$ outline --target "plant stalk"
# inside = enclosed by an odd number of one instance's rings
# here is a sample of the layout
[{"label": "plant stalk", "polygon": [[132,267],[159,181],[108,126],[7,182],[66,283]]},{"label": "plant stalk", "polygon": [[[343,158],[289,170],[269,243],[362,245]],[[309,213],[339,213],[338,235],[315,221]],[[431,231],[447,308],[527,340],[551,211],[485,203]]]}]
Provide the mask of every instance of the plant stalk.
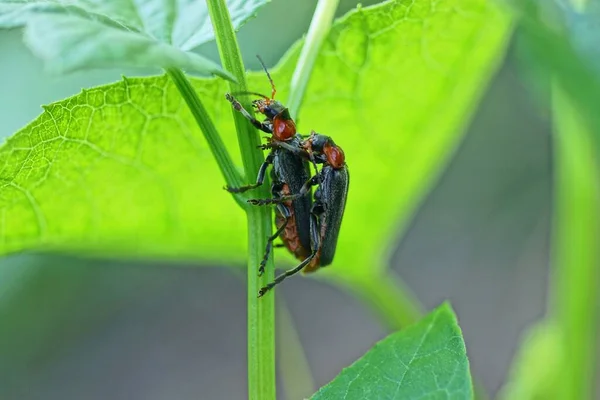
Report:
[{"label": "plant stalk", "polygon": [[292,117],[297,118],[305,93],[308,82],[311,74],[319,51],[325,38],[329,32],[335,12],[338,6],[339,0],[319,0],[317,5],[297,64],[292,77],[290,90],[287,105]]},{"label": "plant stalk", "polygon": [[595,131],[591,129],[557,81],[553,87],[553,108],[557,133],[555,137],[556,164],[554,244],[555,254],[553,258],[556,282],[554,306],[562,336],[564,357],[557,399],[585,399],[593,397],[595,358],[597,343],[599,313],[598,309],[600,268],[600,248],[597,241],[600,236],[600,174],[597,162],[597,147],[594,142]]},{"label": "plant stalk", "polygon": [[165,70],[181,94],[207,141],[210,149],[217,162],[222,174],[229,186],[238,186],[242,184],[243,180],[231,158],[217,130],[192,85],[183,72],[177,68],[169,68]]},{"label": "plant stalk", "polygon": [[[248,228],[247,304],[248,378],[248,392],[250,400],[275,400],[275,312],[273,291],[260,298],[257,297],[259,289],[274,279],[274,268],[272,259],[267,263],[264,275],[257,277],[258,268],[266,245],[266,240],[271,234],[271,210],[267,207],[254,207],[246,205]],[[224,69],[235,77],[237,83],[229,82],[230,92],[247,91],[245,69],[229,13],[224,0],[207,0],[208,8],[215,34],[220,56]],[[258,147],[260,139],[256,131],[243,116],[232,108],[232,115],[234,120],[245,173],[248,180],[257,176],[258,170],[264,159],[262,152]],[[268,197],[269,183],[267,179],[264,185],[252,193],[260,197]],[[240,99],[246,109],[252,110],[244,99]]]}]

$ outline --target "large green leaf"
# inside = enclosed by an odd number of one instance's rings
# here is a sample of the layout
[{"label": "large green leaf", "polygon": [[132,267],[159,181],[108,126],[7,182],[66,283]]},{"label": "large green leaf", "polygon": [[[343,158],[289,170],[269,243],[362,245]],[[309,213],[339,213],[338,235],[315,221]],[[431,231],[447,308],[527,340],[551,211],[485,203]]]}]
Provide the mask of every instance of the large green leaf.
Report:
[{"label": "large green leaf", "polygon": [[387,399],[391,400],[430,399],[464,399],[469,400],[473,398],[473,391],[466,351],[461,331],[450,306],[445,304],[416,324],[389,336],[377,344],[360,359],[344,370],[330,383],[319,390],[311,399],[316,400],[338,400]]},{"label": "large green leaf", "polygon": [[[26,27],[24,39],[35,54],[44,59],[50,71],[67,72],[82,69],[112,67],[177,67],[200,73],[208,72],[229,77],[217,64],[191,51],[196,47],[214,38],[205,0],[158,0],[136,1],[112,0],[0,0],[0,28]],[[259,8],[270,0],[247,0],[239,1],[229,0],[228,4],[234,24],[237,28],[253,15]]]},{"label": "large green leaf", "polygon": [[[1,231],[0,252],[6,253],[29,249],[80,250],[97,254],[201,258],[219,261],[240,261],[244,258],[245,234],[243,213],[221,188],[224,182],[202,136],[174,85],[164,76],[128,80],[90,90],[47,107],[40,117],[12,137],[0,151],[0,178],[3,183],[0,193]],[[329,270],[355,279],[377,272],[379,267],[371,267],[374,257],[381,258],[390,237],[395,236],[399,222],[404,224],[460,140],[462,130],[505,47],[509,25],[508,19],[486,0],[460,0],[453,3],[403,0],[357,10],[335,23],[318,58],[299,119],[299,129],[307,134],[311,129],[330,135],[345,149],[352,180],[335,263]],[[224,98],[226,83],[212,78],[193,81],[229,147],[235,150],[235,138],[229,103]],[[280,98],[285,98],[299,49],[297,45],[273,73]],[[252,90],[269,91],[268,82],[263,73],[250,76]]]}]

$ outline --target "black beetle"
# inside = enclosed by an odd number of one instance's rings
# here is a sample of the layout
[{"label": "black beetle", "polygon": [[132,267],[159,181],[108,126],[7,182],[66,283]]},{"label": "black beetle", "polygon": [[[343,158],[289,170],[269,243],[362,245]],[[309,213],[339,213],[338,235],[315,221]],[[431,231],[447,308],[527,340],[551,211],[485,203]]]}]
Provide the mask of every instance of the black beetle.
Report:
[{"label": "black beetle", "polygon": [[310,224],[311,254],[297,266],[279,275],[270,283],[259,290],[259,297],[263,295],[286,278],[297,273],[302,270],[307,273],[315,271],[320,267],[324,267],[330,264],[333,260],[346,203],[349,186],[349,174],[343,150],[328,136],[318,134],[313,131],[308,139],[302,141],[299,145],[287,143],[273,143],[273,146],[278,146],[290,153],[294,153],[309,159],[314,163],[322,163],[323,167],[316,175],[307,180],[301,189],[297,192],[271,199],[257,199],[249,200],[250,204],[258,205],[275,204],[301,198],[309,193],[313,185],[318,185],[310,213]]},{"label": "black beetle", "polygon": [[[330,137],[313,132],[309,138],[304,143],[308,150],[309,154],[313,154],[317,163],[323,163],[318,180],[318,187],[314,195],[314,202],[310,213],[317,215],[319,219],[320,246],[316,265],[323,267],[332,263],[335,253],[340,229],[346,204],[350,178],[343,150],[338,146],[334,142]],[[307,268],[307,272],[313,271]]]},{"label": "black beetle", "polygon": [[[272,135],[269,139],[269,143],[261,148],[272,149],[261,166],[255,183],[236,188],[226,187],[229,192],[240,193],[258,187],[263,184],[269,163],[273,165],[271,173],[272,184],[271,193],[274,199],[281,199],[299,192],[310,177],[310,172],[306,158],[296,152],[290,152],[279,146],[273,144],[278,143],[284,143],[294,149],[300,149],[302,142],[302,137],[296,133],[296,126],[287,109],[279,102],[273,99],[276,92],[271,76],[263,65],[272,87],[272,98],[255,93],[248,93],[263,97],[252,102],[254,108],[266,117],[265,121],[260,122],[244,109],[242,105],[230,94],[226,94],[226,98],[230,101],[235,109],[240,112],[257,128]],[[259,268],[259,275],[263,275],[265,266],[273,246],[273,242],[278,236],[282,239],[284,246],[300,260],[304,260],[309,256],[311,247],[310,228],[311,193],[307,190],[303,195],[277,202],[275,217],[276,232],[268,238],[264,256]]]}]

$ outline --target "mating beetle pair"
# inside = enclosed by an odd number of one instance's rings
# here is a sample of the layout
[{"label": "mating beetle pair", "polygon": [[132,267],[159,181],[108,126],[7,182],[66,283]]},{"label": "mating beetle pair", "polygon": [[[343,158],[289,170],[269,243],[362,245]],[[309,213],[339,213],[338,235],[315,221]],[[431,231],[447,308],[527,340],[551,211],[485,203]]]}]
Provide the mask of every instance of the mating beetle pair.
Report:
[{"label": "mating beetle pair", "polygon": [[[252,199],[247,202],[256,205],[265,205],[272,204],[276,206],[275,219],[276,231],[268,240],[264,256],[259,268],[259,276],[263,273],[275,239],[280,236],[284,246],[301,261],[297,266],[277,276],[274,281],[259,290],[259,298],[286,278],[302,270],[312,272],[331,263],[335,253],[339,231],[345,207],[349,183],[349,176],[343,151],[329,137],[312,132],[308,139],[296,132],[296,126],[287,109],[279,102],[274,99],[276,90],[270,75],[263,65],[272,87],[272,94],[270,98],[256,93],[248,93],[262,97],[252,102],[254,108],[266,117],[264,122],[257,121],[231,94],[225,95],[236,110],[240,112],[257,128],[272,135],[262,148],[271,150],[261,166],[255,183],[236,188],[226,188],[229,192],[238,193],[253,189],[263,184],[269,163],[273,165],[271,173],[272,185],[271,189],[272,199]],[[315,166],[316,174],[311,178],[308,160]],[[318,184],[313,203],[311,197],[311,187]],[[323,164],[319,172],[316,164]]]}]

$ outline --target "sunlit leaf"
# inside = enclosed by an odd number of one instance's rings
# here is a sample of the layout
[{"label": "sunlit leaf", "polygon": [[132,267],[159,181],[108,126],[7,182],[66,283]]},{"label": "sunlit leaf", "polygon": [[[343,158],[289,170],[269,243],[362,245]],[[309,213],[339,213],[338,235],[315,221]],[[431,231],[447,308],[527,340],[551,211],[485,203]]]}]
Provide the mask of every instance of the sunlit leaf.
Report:
[{"label": "sunlit leaf", "polygon": [[[1,207],[0,252],[6,253],[35,248],[115,255],[199,258],[227,262],[244,260],[245,234],[243,214],[222,188],[224,182],[202,136],[174,85],[164,76],[128,80],[90,90],[47,107],[43,115],[15,135],[0,150]],[[318,58],[298,121],[299,129],[306,134],[312,129],[331,136],[344,148],[351,175],[351,186],[336,257],[330,273],[355,278],[379,272],[372,259],[383,257],[387,244],[397,233],[399,222],[404,225],[460,141],[461,133],[505,47],[510,22],[488,0],[463,0],[450,3],[422,1],[391,1],[378,6],[356,10],[335,23]],[[219,80],[197,79],[193,81],[230,149],[237,155],[230,106],[223,96],[228,87]],[[280,100],[285,98],[298,53],[297,45],[273,72]],[[269,91],[268,79],[261,73],[252,75],[249,80],[253,90]]]}]

